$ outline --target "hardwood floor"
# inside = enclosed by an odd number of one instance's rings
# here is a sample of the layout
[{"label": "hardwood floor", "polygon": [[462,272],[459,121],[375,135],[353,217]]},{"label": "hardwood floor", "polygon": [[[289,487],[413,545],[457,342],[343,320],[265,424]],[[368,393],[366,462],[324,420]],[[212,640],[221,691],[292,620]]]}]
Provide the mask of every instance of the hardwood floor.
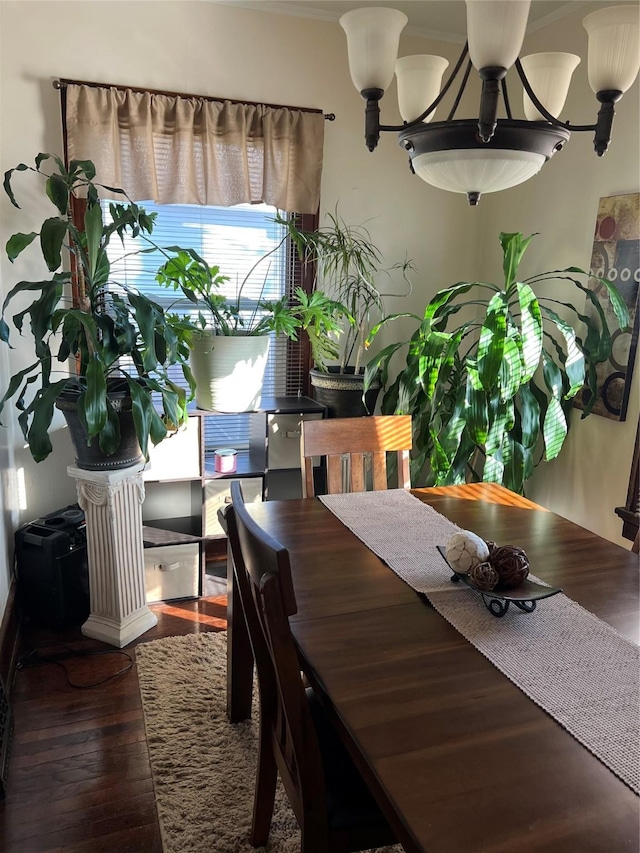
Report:
[{"label": "hardwood floor", "polygon": [[[124,649],[133,662],[127,672],[117,675],[130,661],[111,646],[83,637],[79,629],[57,632],[26,626],[23,632],[25,665],[17,672],[11,695],[15,726],[5,801],[0,802],[0,851],[10,853],[161,853],[161,845],[135,663],[135,645],[162,637],[226,629],[226,600],[225,596],[151,606],[158,616],[158,624]],[[73,683],[88,685],[115,676],[99,686],[83,689],[71,687],[61,666],[53,664],[39,665],[38,658],[53,658],[64,664]],[[69,656],[74,652],[110,652],[91,656]]]}]

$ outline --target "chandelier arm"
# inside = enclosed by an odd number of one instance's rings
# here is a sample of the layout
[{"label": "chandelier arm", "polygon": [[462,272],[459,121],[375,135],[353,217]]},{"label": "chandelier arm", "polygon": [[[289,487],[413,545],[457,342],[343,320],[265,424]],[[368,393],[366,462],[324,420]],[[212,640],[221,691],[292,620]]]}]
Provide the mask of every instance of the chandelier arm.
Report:
[{"label": "chandelier arm", "polygon": [[457,95],[447,118],[447,121],[453,120],[454,116],[459,104],[467,83],[472,67],[473,67],[470,59],[467,64],[463,78]]},{"label": "chandelier arm", "polygon": [[[399,132],[405,129],[418,125],[435,110],[447,93],[459,71],[468,53],[468,44],[466,42],[454,68],[449,76],[440,93],[432,103],[415,119],[410,122],[406,122],[401,125],[380,125],[378,130],[383,131]],[[465,77],[465,83],[468,76],[468,71]],[[460,91],[457,101],[459,101],[461,93]]]},{"label": "chandelier arm", "polygon": [[595,131],[597,128],[597,124],[583,125],[574,125],[569,122],[564,122],[551,114],[538,99],[527,78],[523,67],[519,58],[516,59],[515,66],[521,80],[523,87],[536,108],[547,120],[553,124],[572,131]]}]

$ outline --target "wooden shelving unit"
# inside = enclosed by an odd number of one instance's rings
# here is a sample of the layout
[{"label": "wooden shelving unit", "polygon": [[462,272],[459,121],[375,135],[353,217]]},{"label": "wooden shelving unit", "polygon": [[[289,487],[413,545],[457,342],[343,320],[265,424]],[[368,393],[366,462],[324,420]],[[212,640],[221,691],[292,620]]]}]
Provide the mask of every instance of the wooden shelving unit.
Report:
[{"label": "wooden shelving unit", "polygon": [[223,475],[214,470],[214,447],[207,447],[205,440],[207,418],[234,417],[229,414],[193,409],[187,428],[151,450],[149,466],[144,471],[145,493],[143,511],[147,600],[152,601],[192,598],[202,593],[206,554],[219,556],[226,552],[226,540],[218,519],[218,510],[230,500],[230,485],[233,480],[241,481],[246,502],[301,497],[301,480],[299,458],[299,432],[302,418],[323,418],[325,408],[308,397],[264,397],[259,408],[249,414],[249,447],[238,451],[235,472]]}]

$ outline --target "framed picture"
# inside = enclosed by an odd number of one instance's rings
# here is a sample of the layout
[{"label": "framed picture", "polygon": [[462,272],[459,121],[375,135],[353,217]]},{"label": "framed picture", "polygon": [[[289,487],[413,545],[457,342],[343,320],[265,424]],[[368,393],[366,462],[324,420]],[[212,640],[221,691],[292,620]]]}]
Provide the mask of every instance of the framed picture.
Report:
[{"label": "framed picture", "polygon": [[[609,360],[597,367],[598,398],[591,412],[611,419],[625,421],[638,339],[639,324],[638,297],[640,274],[640,192],[600,198],[596,224],[590,271],[594,275],[608,279],[616,285],[629,309],[630,319],[630,328],[623,331],[618,329],[614,313],[603,287],[595,278],[590,278],[588,286],[601,297],[607,322],[612,332],[612,352]],[[589,401],[591,392],[586,388],[573,399],[577,408],[585,408]],[[586,298],[585,314],[591,317],[597,317],[593,304]]]}]

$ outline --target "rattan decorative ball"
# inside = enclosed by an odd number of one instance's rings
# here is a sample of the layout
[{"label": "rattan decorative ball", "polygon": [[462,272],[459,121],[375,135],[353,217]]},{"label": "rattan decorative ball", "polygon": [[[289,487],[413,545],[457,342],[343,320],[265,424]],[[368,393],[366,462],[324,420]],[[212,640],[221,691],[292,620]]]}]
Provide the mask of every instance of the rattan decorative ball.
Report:
[{"label": "rattan decorative ball", "polygon": [[489,552],[489,560],[491,560],[491,557],[494,551],[499,547],[497,543],[495,541],[491,540],[486,540],[486,544],[488,548]]},{"label": "rattan decorative ball", "polygon": [[499,578],[498,573],[490,562],[483,562],[470,569],[467,575],[470,581],[479,589],[483,591],[491,591],[497,585]]},{"label": "rattan decorative ball", "polygon": [[486,561],[489,556],[489,551],[483,539],[471,531],[465,530],[452,535],[446,544],[446,560],[456,573],[465,574],[474,566]]},{"label": "rattan decorative ball", "polygon": [[529,573],[529,561],[527,556],[523,549],[517,546],[509,545],[498,547],[491,553],[490,561],[492,565],[498,574],[500,587],[511,588],[516,587],[524,581]]}]

